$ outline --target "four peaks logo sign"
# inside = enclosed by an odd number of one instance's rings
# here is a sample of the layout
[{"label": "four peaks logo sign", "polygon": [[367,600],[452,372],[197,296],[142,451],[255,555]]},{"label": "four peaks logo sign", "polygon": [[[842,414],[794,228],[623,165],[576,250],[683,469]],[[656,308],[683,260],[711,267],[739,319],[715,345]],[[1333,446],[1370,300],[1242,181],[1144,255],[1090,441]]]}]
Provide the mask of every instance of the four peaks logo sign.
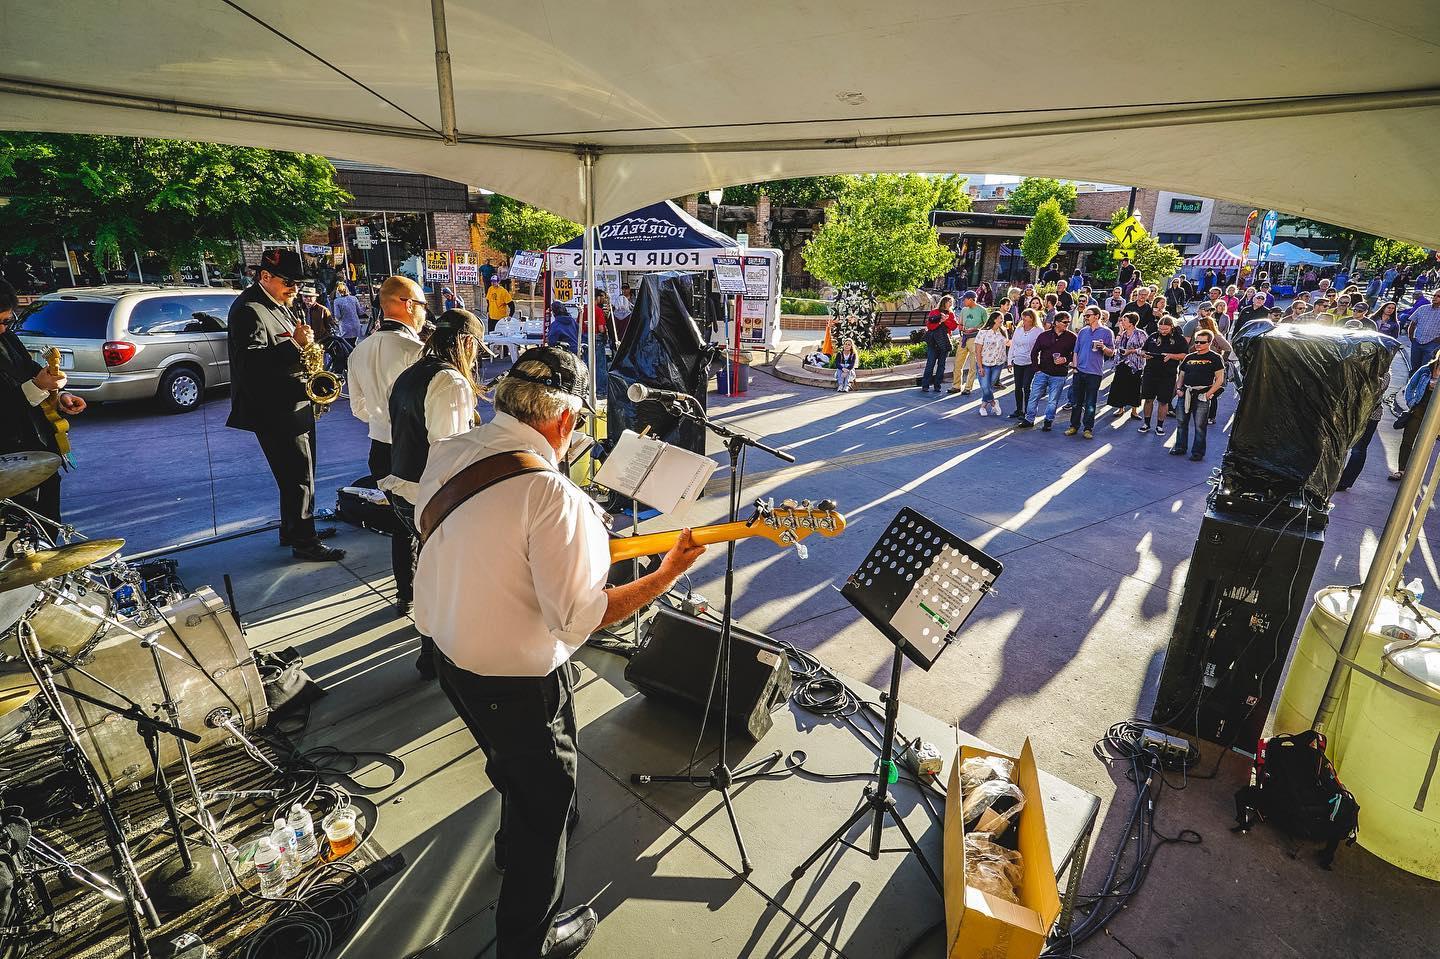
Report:
[{"label": "four peaks logo sign", "polygon": [[626,217],[605,224],[598,229],[601,240],[610,239],[658,238],[671,239],[683,236],[686,232],[685,225],[655,217]]}]

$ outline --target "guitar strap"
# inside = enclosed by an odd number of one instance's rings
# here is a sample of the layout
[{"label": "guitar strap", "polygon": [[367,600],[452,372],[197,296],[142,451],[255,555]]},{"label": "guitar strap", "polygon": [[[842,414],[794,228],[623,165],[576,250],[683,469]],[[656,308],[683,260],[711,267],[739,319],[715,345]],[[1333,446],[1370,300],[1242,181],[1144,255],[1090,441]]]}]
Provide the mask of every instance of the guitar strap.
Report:
[{"label": "guitar strap", "polygon": [[469,465],[449,479],[427,503],[419,518],[418,529],[422,548],[430,536],[452,512],[475,495],[499,483],[517,476],[553,470],[547,461],[536,454],[525,451],[511,451],[492,455]]}]

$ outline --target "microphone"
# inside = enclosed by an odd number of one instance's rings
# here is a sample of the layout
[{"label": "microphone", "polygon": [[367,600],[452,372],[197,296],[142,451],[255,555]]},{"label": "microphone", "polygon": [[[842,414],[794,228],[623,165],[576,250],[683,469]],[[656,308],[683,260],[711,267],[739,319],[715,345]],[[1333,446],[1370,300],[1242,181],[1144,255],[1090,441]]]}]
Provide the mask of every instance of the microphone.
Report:
[{"label": "microphone", "polygon": [[674,391],[654,389],[637,382],[628,387],[627,396],[630,401],[636,403],[647,402],[680,403],[692,405],[698,405],[694,397],[688,394]]}]

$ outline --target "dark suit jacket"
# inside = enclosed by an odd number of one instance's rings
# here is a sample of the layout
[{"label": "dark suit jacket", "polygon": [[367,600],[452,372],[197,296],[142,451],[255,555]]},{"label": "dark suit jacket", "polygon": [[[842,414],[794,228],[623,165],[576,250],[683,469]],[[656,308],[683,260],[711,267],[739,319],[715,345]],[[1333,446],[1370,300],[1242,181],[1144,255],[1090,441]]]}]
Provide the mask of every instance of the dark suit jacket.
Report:
[{"label": "dark suit jacket", "polygon": [[30,404],[23,391],[23,384],[31,379],[44,368],[33,359],[29,351],[13,330],[0,334],[0,453],[40,450],[58,452],[52,428],[39,407]]},{"label": "dark suit jacket", "polygon": [[294,326],[289,312],[276,305],[258,284],[253,284],[236,298],[228,314],[228,347],[230,363],[232,408],[226,425],[241,430],[299,435],[314,428],[313,406],[305,396],[299,349],[288,340]]}]

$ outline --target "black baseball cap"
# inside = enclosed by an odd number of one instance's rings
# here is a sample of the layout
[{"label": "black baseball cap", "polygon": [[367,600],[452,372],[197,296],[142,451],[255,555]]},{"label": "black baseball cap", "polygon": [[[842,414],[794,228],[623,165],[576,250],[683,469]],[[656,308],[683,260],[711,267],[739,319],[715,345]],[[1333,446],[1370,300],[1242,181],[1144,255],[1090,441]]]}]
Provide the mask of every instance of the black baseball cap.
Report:
[{"label": "black baseball cap", "polygon": [[[544,386],[556,391],[577,397],[591,413],[595,412],[589,397],[589,371],[578,357],[567,350],[549,346],[538,346],[526,350],[505,375],[510,377]],[[544,364],[549,371],[544,377],[519,371],[521,365],[531,361]]]},{"label": "black baseball cap", "polygon": [[297,282],[304,278],[304,267],[302,259],[299,253],[293,249],[272,247],[264,251],[258,268],[270,273],[275,276]]},{"label": "black baseball cap", "polygon": [[444,311],[434,322],[435,331],[451,331],[475,337],[478,341],[479,355],[483,358],[493,358],[496,354],[484,343],[485,325],[470,311],[458,308]]}]

